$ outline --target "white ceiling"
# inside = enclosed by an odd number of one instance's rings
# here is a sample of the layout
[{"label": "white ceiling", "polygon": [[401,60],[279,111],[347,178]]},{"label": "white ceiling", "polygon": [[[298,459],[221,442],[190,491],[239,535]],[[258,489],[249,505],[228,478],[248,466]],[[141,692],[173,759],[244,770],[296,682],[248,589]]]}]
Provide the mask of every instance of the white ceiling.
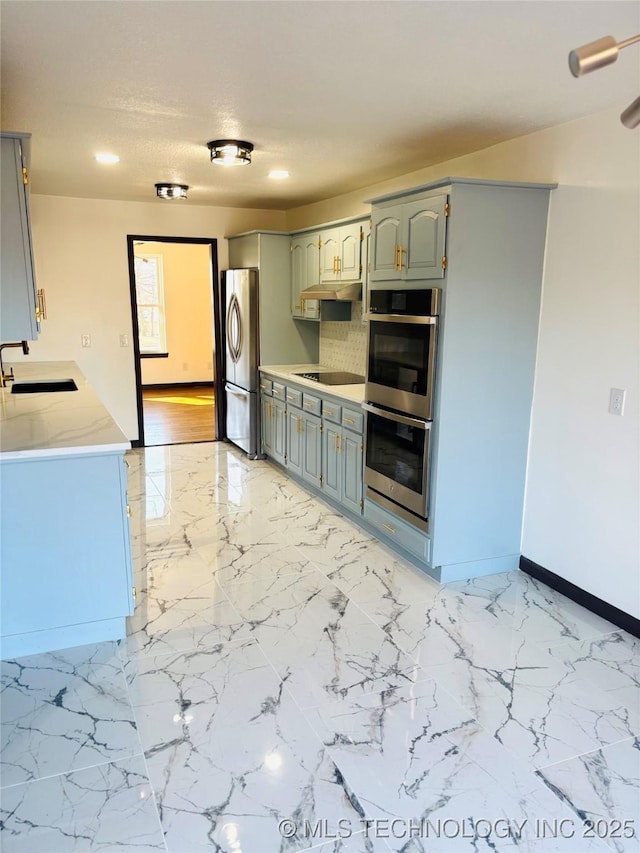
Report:
[{"label": "white ceiling", "polygon": [[[32,189],[35,193],[146,201],[155,199],[154,182],[172,181],[191,185],[188,202],[159,202],[286,209],[346,192],[558,123],[631,101],[640,93],[640,48],[624,50],[617,64],[576,81],[567,70],[568,50],[609,33],[620,40],[640,31],[640,3],[630,0],[540,0],[536,2],[396,0],[283,0],[219,2],[215,0],[129,0],[122,2],[95,0],[1,0],[2,129],[32,132]],[[226,170],[210,164],[206,141],[226,137],[245,139],[255,143],[253,164]],[[99,166],[92,157],[99,151],[115,152],[122,160],[117,166]],[[271,181],[266,174],[277,167],[291,171],[288,181]]]}]

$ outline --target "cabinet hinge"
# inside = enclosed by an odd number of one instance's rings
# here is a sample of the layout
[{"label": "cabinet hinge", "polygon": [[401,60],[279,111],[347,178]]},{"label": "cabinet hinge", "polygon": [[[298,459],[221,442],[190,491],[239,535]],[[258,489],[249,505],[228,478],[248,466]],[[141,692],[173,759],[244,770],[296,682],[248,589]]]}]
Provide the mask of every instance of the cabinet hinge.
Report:
[{"label": "cabinet hinge", "polygon": [[447,269],[447,257],[445,256],[443,256],[442,261],[442,269],[445,270]]},{"label": "cabinet hinge", "polygon": [[322,241],[319,237],[318,242],[318,248],[321,248],[322,244]]},{"label": "cabinet hinge", "polygon": [[450,205],[448,201],[446,204],[445,202],[444,212],[444,216],[447,217],[450,215]]},{"label": "cabinet hinge", "polygon": [[362,274],[363,268],[362,264],[360,264],[359,267],[359,273]]},{"label": "cabinet hinge", "polygon": [[319,430],[321,434],[324,430],[324,427],[322,426],[320,426],[320,430]]},{"label": "cabinet hinge", "polygon": [[361,509],[363,509],[364,503],[362,499],[361,499],[359,503]]},{"label": "cabinet hinge", "polygon": [[135,599],[137,595],[137,591],[135,586],[133,587],[132,588],[132,597]]},{"label": "cabinet hinge", "polygon": [[362,453],[364,449],[363,443],[361,443],[360,448],[360,452]]},{"label": "cabinet hinge", "polygon": [[362,242],[364,239],[364,230],[361,226],[360,231],[360,241]]},{"label": "cabinet hinge", "polygon": [[320,475],[319,480],[322,485],[323,483],[323,475]]},{"label": "cabinet hinge", "polygon": [[22,169],[23,183],[24,185],[28,185],[29,181],[28,177],[28,173],[26,167],[23,167]]}]

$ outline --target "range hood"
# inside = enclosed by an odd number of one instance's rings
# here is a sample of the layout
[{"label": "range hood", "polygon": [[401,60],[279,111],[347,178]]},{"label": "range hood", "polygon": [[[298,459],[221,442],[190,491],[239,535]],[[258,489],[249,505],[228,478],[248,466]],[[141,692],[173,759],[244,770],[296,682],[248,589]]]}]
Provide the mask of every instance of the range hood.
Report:
[{"label": "range hood", "polygon": [[362,298],[362,286],[360,282],[343,283],[337,282],[314,285],[304,290],[300,294],[302,300],[319,300],[342,301],[360,301]]}]

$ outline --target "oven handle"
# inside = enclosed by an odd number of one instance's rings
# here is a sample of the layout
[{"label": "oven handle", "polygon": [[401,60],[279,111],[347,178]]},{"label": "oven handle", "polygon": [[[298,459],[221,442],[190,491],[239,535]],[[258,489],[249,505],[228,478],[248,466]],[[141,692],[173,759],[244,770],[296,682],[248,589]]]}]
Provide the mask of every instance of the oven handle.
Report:
[{"label": "oven handle", "polygon": [[432,426],[432,422],[409,417],[405,415],[401,415],[384,409],[379,408],[367,403],[362,403],[363,409],[374,414],[394,421],[400,423],[421,429],[425,431],[430,430]]},{"label": "oven handle", "polygon": [[424,325],[437,325],[438,320],[438,316],[422,316],[387,314],[380,314],[373,312],[366,313],[366,319],[371,321],[395,322],[400,323]]}]

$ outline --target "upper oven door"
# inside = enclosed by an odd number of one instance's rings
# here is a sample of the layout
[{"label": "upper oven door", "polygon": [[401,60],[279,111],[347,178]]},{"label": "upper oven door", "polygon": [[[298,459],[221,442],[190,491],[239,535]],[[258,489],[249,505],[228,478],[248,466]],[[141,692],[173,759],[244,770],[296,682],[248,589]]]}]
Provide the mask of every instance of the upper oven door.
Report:
[{"label": "upper oven door", "polygon": [[434,316],[416,316],[368,314],[369,330],[368,369],[366,387],[366,398],[368,402],[378,403],[428,420],[432,417],[438,318]]}]

